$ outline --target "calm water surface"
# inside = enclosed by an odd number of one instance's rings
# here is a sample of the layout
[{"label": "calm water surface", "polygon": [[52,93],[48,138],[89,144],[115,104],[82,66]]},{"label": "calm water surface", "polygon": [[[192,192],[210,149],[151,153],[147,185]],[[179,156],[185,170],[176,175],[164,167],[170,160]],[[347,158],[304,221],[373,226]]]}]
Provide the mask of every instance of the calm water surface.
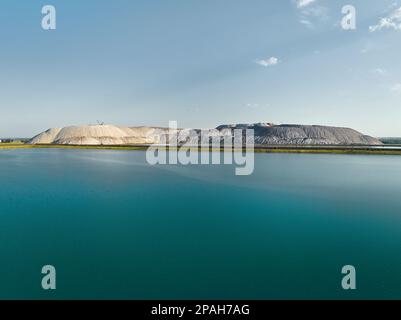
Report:
[{"label": "calm water surface", "polygon": [[[257,154],[253,176],[236,177],[232,166],[167,166],[151,167],[146,164],[144,152],[69,150],[2,150],[0,156],[0,298],[49,298],[212,299],[325,298],[401,298],[401,157],[392,156],[280,154]],[[57,290],[50,292],[41,290],[41,267],[48,263],[57,267]],[[341,266],[352,264],[357,268],[357,291],[341,290]]]}]

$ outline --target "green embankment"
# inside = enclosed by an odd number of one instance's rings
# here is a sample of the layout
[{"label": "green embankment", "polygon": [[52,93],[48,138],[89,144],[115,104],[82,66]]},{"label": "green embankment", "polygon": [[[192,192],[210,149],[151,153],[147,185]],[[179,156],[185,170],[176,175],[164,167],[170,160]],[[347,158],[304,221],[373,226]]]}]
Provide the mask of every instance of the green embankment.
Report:
[{"label": "green embankment", "polygon": [[[322,146],[308,147],[293,147],[289,146],[285,147],[275,146],[255,146],[255,153],[299,153],[322,154],[360,154],[383,155],[401,155],[401,150],[391,149],[393,150],[385,149],[378,149],[366,147],[367,148],[337,147],[326,147]],[[53,145],[49,144],[33,145],[18,143],[0,143],[0,150],[9,149],[77,149],[100,150],[120,150],[124,151],[135,150],[145,150],[149,147],[142,145],[136,146],[116,146],[94,145],[95,146],[87,145]],[[211,149],[215,151],[219,149]]]}]

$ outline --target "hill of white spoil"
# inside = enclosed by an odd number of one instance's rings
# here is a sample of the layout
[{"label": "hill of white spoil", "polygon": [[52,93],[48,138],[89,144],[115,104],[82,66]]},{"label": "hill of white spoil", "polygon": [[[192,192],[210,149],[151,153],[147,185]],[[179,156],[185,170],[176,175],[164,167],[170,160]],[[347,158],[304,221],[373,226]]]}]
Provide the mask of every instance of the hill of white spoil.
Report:
[{"label": "hill of white spoil", "polygon": [[277,125],[262,123],[257,124],[242,125],[223,125],[216,128],[220,131],[238,129],[254,129],[255,143],[260,144],[274,144],[319,145],[381,145],[382,143],[379,139],[363,134],[353,129],[347,128],[312,125],[291,125],[289,124]]},{"label": "hill of white spoil", "polygon": [[[287,144],[308,145],[312,144],[321,145],[351,145],[355,144],[362,145],[378,145],[383,144],[377,139],[363,134],[349,128],[321,126],[291,125],[276,125],[268,123],[260,123],[256,124],[245,124],[223,125],[211,130],[210,134],[224,136],[233,134],[233,129],[253,129],[254,131],[256,144]],[[74,126],[50,129],[32,138],[29,143],[34,144],[89,145],[122,145],[145,144],[161,143],[168,132],[168,128],[148,127],[125,127],[109,125],[86,125],[84,126]],[[188,129],[178,129],[179,141],[184,143],[187,138],[183,138]],[[197,138],[193,138],[189,140],[196,142]],[[197,130],[198,135],[201,130]]]},{"label": "hill of white spoil", "polygon": [[61,128],[50,129],[32,138],[29,143],[34,144],[52,144],[75,145],[115,145],[138,144],[146,144],[157,143],[160,136],[160,130],[164,131],[163,129],[148,127],[138,127],[134,128],[126,127],[121,127],[110,125],[87,125],[85,126],[72,126]]}]

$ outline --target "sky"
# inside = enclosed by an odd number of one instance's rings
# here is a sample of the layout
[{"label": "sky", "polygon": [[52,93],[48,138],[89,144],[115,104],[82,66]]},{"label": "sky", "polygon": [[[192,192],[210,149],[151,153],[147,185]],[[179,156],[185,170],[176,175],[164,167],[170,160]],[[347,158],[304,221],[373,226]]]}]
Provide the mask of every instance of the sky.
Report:
[{"label": "sky", "polygon": [[[210,128],[221,124],[264,122],[294,124],[312,124],[350,127],[373,136],[401,136],[401,1],[386,0],[114,0],[2,0],[0,14],[0,137],[30,137],[51,127],[103,123],[130,126],[148,125],[168,126],[169,120],[177,120],[180,127]],[[43,30],[41,26],[43,5],[53,5],[56,9],[56,30]],[[356,10],[356,30],[342,29],[343,5],[353,5]]]}]

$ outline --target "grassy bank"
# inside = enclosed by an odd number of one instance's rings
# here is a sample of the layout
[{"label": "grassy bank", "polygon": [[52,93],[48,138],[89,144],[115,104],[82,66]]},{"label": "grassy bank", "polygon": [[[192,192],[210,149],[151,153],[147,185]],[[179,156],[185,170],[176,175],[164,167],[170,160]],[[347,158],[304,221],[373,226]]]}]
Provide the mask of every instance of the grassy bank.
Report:
[{"label": "grassy bank", "polygon": [[[334,146],[329,147],[325,146],[255,146],[255,153],[298,153],[321,154],[352,154],[387,155],[401,155],[401,150],[391,149],[378,149],[366,147]],[[119,150],[123,151],[142,150],[146,150],[150,146],[144,145],[131,146],[125,145],[110,146],[100,145],[52,145],[48,144],[32,145],[19,143],[15,144],[11,143],[0,143],[0,150],[11,149],[74,149],[97,150]],[[207,148],[201,148],[202,151],[207,151]],[[211,151],[218,151],[220,150],[215,148]]]},{"label": "grassy bank", "polygon": [[254,151],[257,153],[297,153],[320,154],[357,154],[362,155],[360,154],[373,155],[401,155],[401,150],[376,150],[370,149],[372,150],[358,149],[284,149],[270,149],[258,149]]},{"label": "grassy bank", "polygon": [[148,146],[100,146],[94,145],[96,146],[86,145],[60,145],[40,144],[36,145],[22,144],[0,144],[0,150],[3,149],[83,149],[106,150],[146,150]]}]

